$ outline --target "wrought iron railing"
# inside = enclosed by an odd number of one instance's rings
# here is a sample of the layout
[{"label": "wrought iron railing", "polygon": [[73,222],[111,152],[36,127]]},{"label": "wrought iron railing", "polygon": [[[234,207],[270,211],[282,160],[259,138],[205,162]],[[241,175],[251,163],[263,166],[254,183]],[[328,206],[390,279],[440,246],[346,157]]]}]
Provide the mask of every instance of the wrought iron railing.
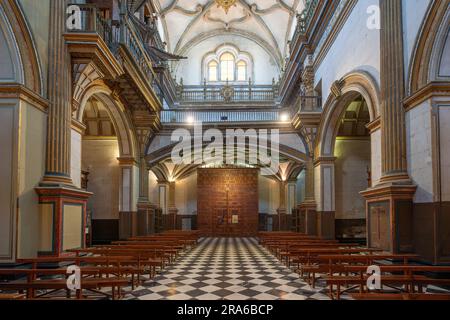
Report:
[{"label": "wrought iron railing", "polygon": [[179,110],[175,111],[161,111],[161,123],[195,123],[199,122],[206,123],[217,123],[240,122],[266,122],[287,121],[283,112],[279,110],[244,111],[183,111]]},{"label": "wrought iron railing", "polygon": [[142,74],[147,82],[152,86],[155,92],[159,97],[162,102],[163,98],[158,84],[156,80],[156,76],[152,68],[153,63],[145,47],[143,40],[139,35],[129,14],[123,14],[120,21],[114,21],[107,18],[112,14],[107,10],[101,10],[92,4],[75,4],[81,10],[81,24],[80,28],[68,28],[67,32],[76,32],[97,33],[105,42],[113,53],[117,54],[117,49],[122,45],[126,48],[136,64],[137,68]]},{"label": "wrought iron railing", "polygon": [[312,19],[317,8],[319,3],[319,0],[306,0],[305,7],[305,8],[301,13],[297,15],[297,25],[296,30],[294,34],[293,39],[295,39],[300,35],[304,35],[306,32]]},{"label": "wrought iron railing", "polygon": [[178,88],[178,97],[181,103],[197,103],[220,102],[228,103],[239,102],[274,102],[278,95],[278,88],[274,85],[225,85],[221,86],[215,85],[191,86],[186,86],[180,85]]}]

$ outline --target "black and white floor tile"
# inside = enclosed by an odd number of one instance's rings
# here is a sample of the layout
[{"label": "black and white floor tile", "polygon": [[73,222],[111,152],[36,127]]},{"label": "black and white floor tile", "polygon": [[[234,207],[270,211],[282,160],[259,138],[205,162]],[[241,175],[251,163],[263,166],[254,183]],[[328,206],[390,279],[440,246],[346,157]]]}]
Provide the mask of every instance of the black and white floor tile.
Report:
[{"label": "black and white floor tile", "polygon": [[206,238],[201,240],[198,246],[183,255],[170,267],[153,279],[146,282],[126,296],[126,299],[153,300],[267,300],[328,300],[326,289],[321,283],[314,289],[300,279],[298,275],[284,266],[272,255],[263,248],[257,244],[257,240],[253,238]]}]

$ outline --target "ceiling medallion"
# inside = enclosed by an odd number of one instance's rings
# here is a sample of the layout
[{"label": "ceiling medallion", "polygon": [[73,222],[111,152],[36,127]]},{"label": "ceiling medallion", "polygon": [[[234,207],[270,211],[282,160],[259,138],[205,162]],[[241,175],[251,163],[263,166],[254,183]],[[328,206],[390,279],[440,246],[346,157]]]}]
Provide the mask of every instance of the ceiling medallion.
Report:
[{"label": "ceiling medallion", "polygon": [[227,15],[229,10],[234,4],[235,7],[237,0],[215,0],[217,4],[218,7],[223,7],[224,10]]}]

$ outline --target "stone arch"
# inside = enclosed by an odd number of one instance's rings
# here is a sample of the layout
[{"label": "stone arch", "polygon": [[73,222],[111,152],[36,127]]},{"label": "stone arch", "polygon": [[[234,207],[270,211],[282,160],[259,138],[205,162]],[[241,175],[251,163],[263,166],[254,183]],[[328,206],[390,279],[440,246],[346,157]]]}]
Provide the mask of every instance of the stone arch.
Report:
[{"label": "stone arch", "polygon": [[[146,156],[147,161],[150,166],[156,165],[158,163],[166,160],[171,157],[171,153],[173,149],[178,143],[170,143],[157,150],[152,151],[151,153]],[[285,145],[280,143],[279,146],[279,153],[280,157],[294,162],[302,163],[306,163],[308,160],[308,156],[304,152],[297,150]],[[204,148],[210,144],[207,142],[203,142],[202,148]],[[194,141],[192,138],[192,146],[194,146]],[[245,145],[250,146],[248,143]],[[258,147],[257,145],[253,147]]]},{"label": "stone arch", "polygon": [[137,159],[138,157],[137,139],[134,133],[133,126],[126,114],[124,105],[119,101],[113,97],[112,92],[107,86],[96,84],[87,89],[80,102],[80,107],[75,115],[76,120],[81,123],[84,111],[87,103],[91,97],[95,97],[105,105],[112,122],[118,138],[120,155],[121,158],[125,158],[129,157]]},{"label": "stone arch", "polygon": [[[413,52],[411,62],[409,68],[409,74],[408,93],[411,95],[427,85],[431,81],[439,80],[439,71],[442,61],[442,59],[445,54],[444,50],[449,46],[448,36],[450,31],[450,0],[443,1],[437,0],[433,0],[430,4],[424,21],[418,34],[416,43]],[[450,81],[450,73],[445,80]]]},{"label": "stone arch", "polygon": [[378,86],[372,76],[366,72],[362,71],[357,71],[347,75],[333,85],[332,92],[328,98],[323,110],[322,120],[319,127],[315,154],[316,158],[325,157],[333,157],[336,137],[339,127],[339,121],[347,106],[356,96],[360,95],[366,100],[370,115],[370,121],[372,122],[379,118],[380,112],[380,92]]},{"label": "stone arch", "polygon": [[6,45],[9,49],[11,60],[13,64],[11,76],[9,79],[0,79],[1,82],[14,82],[19,83],[25,86],[29,89],[41,95],[44,95],[42,81],[41,70],[36,49],[33,38],[21,8],[17,1],[13,0],[5,0],[0,2],[0,31],[5,39]]}]

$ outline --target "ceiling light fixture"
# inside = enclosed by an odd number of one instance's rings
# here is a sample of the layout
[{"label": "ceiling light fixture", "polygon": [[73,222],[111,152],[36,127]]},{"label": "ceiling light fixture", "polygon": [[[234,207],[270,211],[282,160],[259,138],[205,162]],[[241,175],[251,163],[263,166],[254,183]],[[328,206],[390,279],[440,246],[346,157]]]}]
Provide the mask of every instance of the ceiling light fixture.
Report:
[{"label": "ceiling light fixture", "polygon": [[236,6],[236,1],[238,0],[215,0],[217,4],[217,7],[222,7],[225,11],[225,12],[227,15],[229,10],[232,6]]}]

